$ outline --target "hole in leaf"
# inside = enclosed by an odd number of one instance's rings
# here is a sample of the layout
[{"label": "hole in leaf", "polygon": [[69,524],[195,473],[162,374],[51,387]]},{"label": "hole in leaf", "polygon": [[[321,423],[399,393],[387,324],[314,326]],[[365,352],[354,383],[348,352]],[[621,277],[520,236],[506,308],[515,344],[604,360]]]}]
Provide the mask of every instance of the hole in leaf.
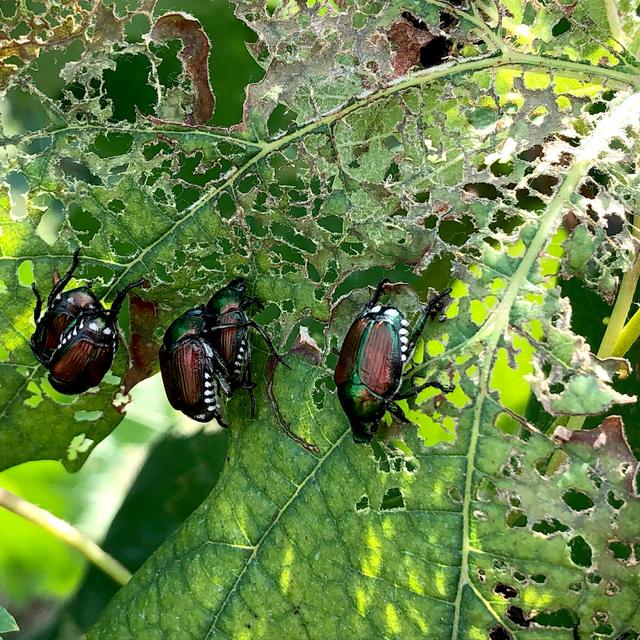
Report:
[{"label": "hole in leaf", "polygon": [[403,509],[405,506],[404,499],[401,491],[399,487],[391,487],[385,494],[382,499],[380,510],[390,510]]},{"label": "hole in leaf", "polygon": [[483,502],[492,502],[496,500],[497,494],[497,488],[495,484],[489,479],[487,477],[483,477],[480,482],[477,489],[476,494],[476,499]]},{"label": "hole in leaf", "polygon": [[467,194],[474,196],[478,198],[483,198],[493,200],[497,199],[499,193],[497,187],[489,183],[469,183],[463,186],[463,191]]},{"label": "hole in leaf", "polygon": [[101,158],[107,158],[126,154],[131,150],[133,142],[133,135],[126,133],[122,133],[113,132],[106,134],[99,134],[95,139],[92,151]]},{"label": "hole in leaf", "polygon": [[492,221],[489,226],[490,229],[495,232],[500,231],[510,234],[518,227],[524,223],[524,218],[518,215],[514,215],[500,210],[495,213]]},{"label": "hole in leaf", "polygon": [[508,175],[513,171],[514,165],[513,161],[504,162],[496,161],[490,166],[490,170],[493,175],[497,177],[500,177]]},{"label": "hole in leaf", "polygon": [[536,144],[529,148],[522,151],[517,157],[527,162],[532,162],[542,156],[544,150],[542,145]]},{"label": "hole in leaf", "polygon": [[369,510],[370,506],[369,500],[368,496],[365,495],[356,503],[355,508],[357,512],[361,512]]},{"label": "hole in leaf", "polygon": [[519,626],[526,628],[530,626],[530,621],[526,616],[522,608],[518,606],[513,605],[507,608],[506,614],[507,618]]},{"label": "hole in leaf", "polygon": [[512,636],[508,630],[504,627],[500,625],[496,625],[490,629],[488,636],[490,640],[512,640]]},{"label": "hole in leaf", "polygon": [[632,551],[631,545],[622,542],[618,540],[609,542],[608,546],[609,550],[613,552],[614,557],[619,560],[627,560],[631,557]]},{"label": "hole in leaf", "polygon": [[102,180],[99,177],[92,173],[85,163],[78,162],[69,157],[65,157],[60,160],[59,165],[66,177],[85,182],[92,185],[98,185],[102,184]]},{"label": "hole in leaf", "polygon": [[494,588],[494,592],[500,595],[506,599],[512,599],[518,595],[518,591],[513,587],[509,585],[502,583],[498,583]]},{"label": "hole in leaf", "polygon": [[594,199],[598,195],[599,189],[598,185],[592,180],[587,179],[580,187],[579,190],[580,195],[588,199]]},{"label": "hole in leaf", "polygon": [[106,92],[111,100],[113,108],[112,120],[116,121],[125,120],[134,123],[136,118],[136,110],[145,115],[152,113],[157,98],[153,83],[149,81],[149,75],[152,64],[146,56],[139,54],[127,54],[119,56],[116,60],[116,70],[108,69],[103,72],[104,85]]},{"label": "hole in leaf", "polygon": [[452,43],[450,39],[444,36],[436,36],[420,48],[420,63],[425,68],[429,68],[441,64],[451,51],[452,47]]},{"label": "hole in leaf", "polygon": [[459,23],[458,19],[450,13],[445,11],[439,11],[439,27],[444,30],[451,28],[455,28]]},{"label": "hole in leaf", "polygon": [[593,507],[594,503],[588,495],[582,492],[572,489],[563,494],[562,499],[573,511],[583,511]]},{"label": "hole in leaf", "polygon": [[611,237],[617,235],[623,230],[624,226],[624,222],[623,218],[616,214],[611,214],[606,216],[607,225],[606,230],[607,236]]},{"label": "hole in leaf", "polygon": [[406,10],[401,12],[401,17],[408,21],[414,28],[425,31],[429,31],[428,25],[421,19],[415,16],[409,11]]},{"label": "hole in leaf", "polygon": [[34,269],[33,261],[29,260],[25,260],[19,264],[16,271],[18,279],[20,286],[26,287],[30,287],[35,280]]},{"label": "hole in leaf", "polygon": [[79,206],[72,203],[69,207],[68,219],[71,226],[85,245],[90,244],[96,233],[100,230],[101,224],[99,220],[95,218],[92,214],[84,210]]},{"label": "hole in leaf", "polygon": [[460,246],[467,242],[472,233],[476,230],[471,216],[463,216],[462,218],[453,220],[443,220],[439,226],[439,234],[443,241],[458,246]]},{"label": "hole in leaf", "polygon": [[593,167],[589,170],[588,175],[599,184],[605,187],[608,187],[610,179],[609,175],[600,170],[596,167]]},{"label": "hole in leaf", "polygon": [[585,567],[590,567],[592,564],[592,549],[582,536],[576,536],[569,541],[568,545],[572,562],[578,566]]},{"label": "hole in leaf", "polygon": [[587,106],[586,110],[589,114],[594,115],[605,112],[607,109],[607,104],[601,101],[597,101]]},{"label": "hole in leaf", "polygon": [[516,191],[517,207],[529,211],[538,211],[544,209],[545,206],[543,201],[539,197],[531,195],[529,189],[519,189]]},{"label": "hole in leaf", "polygon": [[521,510],[517,509],[513,509],[507,513],[506,518],[506,523],[508,527],[512,528],[521,527],[525,527],[528,521],[526,513]]},{"label": "hole in leaf", "polygon": [[546,536],[550,536],[561,531],[569,531],[569,527],[555,518],[545,518],[544,520],[540,520],[533,525],[531,529]]},{"label": "hole in leaf", "polygon": [[558,184],[558,179],[556,176],[544,175],[539,175],[531,180],[529,184],[531,188],[538,192],[548,196],[552,195],[553,191],[553,187]]},{"label": "hole in leaf", "polygon": [[615,509],[620,509],[625,503],[624,499],[618,499],[612,491],[609,491],[607,495],[607,500],[610,505]]},{"label": "hole in leaf", "polygon": [[563,34],[570,30],[571,24],[566,17],[562,17],[553,27],[551,32],[554,37],[558,37]]},{"label": "hole in leaf", "polygon": [[536,623],[543,626],[567,628],[573,628],[579,622],[574,613],[567,609],[563,608],[553,612],[539,612],[531,619]]}]

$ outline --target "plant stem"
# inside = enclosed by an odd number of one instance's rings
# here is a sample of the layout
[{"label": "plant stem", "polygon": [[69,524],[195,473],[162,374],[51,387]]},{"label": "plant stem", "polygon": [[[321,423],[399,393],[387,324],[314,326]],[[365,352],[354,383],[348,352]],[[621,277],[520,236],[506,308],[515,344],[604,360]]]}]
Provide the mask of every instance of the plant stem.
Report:
[{"label": "plant stem", "polygon": [[77,550],[120,585],[124,586],[131,578],[131,573],[113,557],[108,554],[90,539],[68,523],[40,507],[19,497],[7,490],[0,487],[0,506],[34,523]]},{"label": "plant stem", "polygon": [[[614,355],[615,346],[622,334],[625,328],[625,323],[630,310],[640,274],[640,256],[636,256],[636,260],[631,267],[624,275],[621,282],[618,294],[606,331],[597,354],[598,357],[603,358]],[[633,223],[636,224],[635,218]],[[632,341],[629,346],[634,342]]]},{"label": "plant stem", "polygon": [[616,357],[623,357],[629,349],[638,338],[640,335],[640,310],[636,311],[636,312],[625,326],[616,340],[612,349],[612,355]]}]

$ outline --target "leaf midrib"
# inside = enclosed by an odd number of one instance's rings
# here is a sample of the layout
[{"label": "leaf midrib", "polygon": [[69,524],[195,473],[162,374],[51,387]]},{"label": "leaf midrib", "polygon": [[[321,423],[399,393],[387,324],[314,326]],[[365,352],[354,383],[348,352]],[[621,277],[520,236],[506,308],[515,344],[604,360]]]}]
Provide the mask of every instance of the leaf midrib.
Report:
[{"label": "leaf midrib", "polygon": [[317,463],[298,486],[287,501],[278,511],[273,520],[253,547],[252,553],[248,557],[243,567],[229,591],[225,599],[215,613],[210,627],[204,639],[208,640],[213,637],[212,634],[217,630],[216,626],[219,619],[226,608],[237,588],[251,565],[256,558],[264,542],[291,505],[301,492],[314,477],[325,462],[339,446],[350,432],[350,428],[347,428],[336,440],[323,456],[317,460]]}]

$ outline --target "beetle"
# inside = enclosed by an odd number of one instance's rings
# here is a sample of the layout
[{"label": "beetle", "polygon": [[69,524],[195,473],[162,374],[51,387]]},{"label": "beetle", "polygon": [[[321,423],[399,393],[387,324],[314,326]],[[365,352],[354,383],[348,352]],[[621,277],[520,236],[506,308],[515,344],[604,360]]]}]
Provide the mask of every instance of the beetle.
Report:
[{"label": "beetle", "polygon": [[215,418],[221,426],[226,427],[220,407],[220,387],[219,376],[226,374],[223,362],[210,343],[206,326],[205,309],[201,306],[189,310],[173,321],[166,331],[159,354],[160,367],[165,390],[171,406],[184,413],[189,417],[200,422],[207,422]]},{"label": "beetle", "polygon": [[45,313],[42,315],[43,300],[35,283],[31,284],[36,300],[34,312],[35,331],[31,338],[30,344],[35,357],[47,367],[53,353],[60,343],[63,335],[72,321],[84,311],[93,310],[102,310],[103,306],[88,285],[67,291],[63,291],[71,279],[79,264],[80,247],[74,252],[71,266],[62,278],[57,279],[48,297]]},{"label": "beetle", "polygon": [[247,295],[245,279],[236,278],[214,293],[206,305],[206,329],[211,345],[223,364],[218,374],[218,380],[225,395],[229,397],[239,388],[247,389],[250,400],[251,417],[255,416],[255,399],[253,391],[255,385],[252,380],[251,361],[251,345],[249,339],[249,332],[252,327],[261,335],[276,360],[289,368],[277,352],[270,338],[263,328],[247,316],[246,311],[251,305],[260,304],[259,300]]},{"label": "beetle", "polygon": [[340,402],[350,422],[354,442],[370,442],[386,410],[403,422],[407,422],[406,416],[396,401],[413,397],[427,387],[434,387],[445,393],[451,392],[454,387],[445,386],[436,381],[431,381],[401,392],[404,365],[411,359],[417,341],[423,330],[428,319],[441,316],[445,306],[445,300],[452,289],[447,289],[430,300],[422,309],[421,316],[412,331],[409,330],[409,323],[398,308],[378,304],[388,282],[386,278],[379,282],[372,297],[353,322],[345,338],[340,351],[334,377]]},{"label": "beetle", "polygon": [[142,280],[128,285],[118,292],[110,309],[106,311],[89,286],[63,291],[79,264],[79,248],[74,253],[71,267],[62,278],[57,281],[48,297],[46,310],[42,316],[42,299],[35,283],[31,286],[37,301],[34,310],[35,330],[30,342],[34,355],[49,371],[49,380],[54,389],[65,394],[76,394],[98,385],[111,366],[118,344],[117,317],[128,292],[133,288],[142,285]]}]

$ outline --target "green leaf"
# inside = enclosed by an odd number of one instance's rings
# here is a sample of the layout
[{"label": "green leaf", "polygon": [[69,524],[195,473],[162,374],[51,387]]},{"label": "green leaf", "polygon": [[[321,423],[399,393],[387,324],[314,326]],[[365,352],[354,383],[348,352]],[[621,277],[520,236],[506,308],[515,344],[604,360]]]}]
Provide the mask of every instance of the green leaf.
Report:
[{"label": "green leaf", "polygon": [[[83,13],[73,19],[82,47],[60,64],[61,94],[43,91],[27,55],[8,83],[9,105],[26,99],[38,121],[8,130],[0,278],[5,284],[0,330],[7,380],[0,444],[3,465],[42,456],[62,456],[77,464],[88,451],[65,455],[72,438],[84,432],[94,446],[116,422],[120,378],[136,380],[155,371],[154,350],[168,322],[234,276],[245,275],[267,308],[256,316],[282,348],[292,344],[291,371],[277,369],[273,393],[291,430],[320,448],[318,457],[284,436],[266,399],[264,350],[255,338],[258,416],[249,419],[246,396],[239,392],[226,406],[231,438],[227,464],[212,494],[113,599],[89,637],[301,638],[444,637],[453,638],[559,637],[577,626],[582,635],[622,635],[633,627],[639,584],[633,570],[638,501],[629,484],[636,467],[616,422],[607,421],[591,443],[577,438],[560,447],[510,408],[505,373],[531,388],[546,414],[598,415],[636,399],[615,389],[615,375],[628,375],[627,361],[594,357],[584,338],[571,330],[571,304],[561,293],[557,277],[572,273],[610,297],[636,254],[625,212],[636,187],[640,99],[636,53],[610,41],[629,22],[612,15],[609,1],[538,9],[518,1],[460,9],[441,2],[281,2],[267,11],[241,0],[236,11],[259,36],[251,50],[266,73],[263,81],[248,86],[243,121],[233,130],[192,125],[202,111],[204,66],[170,44],[186,34],[164,32],[171,19],[143,8],[120,16],[101,6],[82,30]],[[416,428],[387,422],[374,446],[353,444],[332,383],[332,353],[382,274],[407,283],[388,290],[392,300],[414,318],[431,285],[454,287],[446,322],[428,328],[413,365],[418,380],[436,378],[457,385],[447,398],[427,390],[406,406]],[[51,416],[63,399],[50,397],[28,350],[31,269],[42,283],[81,243],[87,257],[79,277],[95,277],[97,290],[108,302],[125,283],[144,276],[149,285],[129,314],[131,363],[123,349],[100,392],[75,398],[54,433]],[[126,37],[135,17],[162,28],[162,43]],[[534,354],[527,380],[515,365],[520,348]],[[431,429],[450,442],[433,449]],[[306,328],[319,346],[299,344]],[[167,74],[164,60],[181,69]]]},{"label": "green leaf", "polygon": [[19,629],[14,618],[9,613],[5,608],[0,605],[0,633],[12,632],[13,631],[18,631]]},{"label": "green leaf", "polygon": [[[261,638],[484,637],[489,629],[502,624],[517,638],[526,634],[515,621],[520,609],[523,619],[541,621],[541,637],[561,637],[557,623],[561,611],[568,611],[569,628],[578,622],[585,637],[608,625],[618,634],[633,627],[640,582],[614,543],[625,549],[633,547],[640,503],[629,487],[637,468],[616,419],[561,446],[539,434],[523,428],[517,435],[503,434],[488,422],[479,430],[470,414],[460,427],[457,443],[421,452],[418,438],[409,433],[406,443],[417,453],[410,455],[389,446],[366,447],[352,443],[346,421],[334,419],[339,407],[332,396],[319,408],[307,391],[307,403],[285,403],[317,384],[323,373],[301,359],[289,358],[296,384],[294,390],[287,371],[277,373],[276,387],[286,418],[304,434],[316,434],[323,452],[316,458],[267,425],[273,420],[267,408],[232,432],[228,463],[212,495],[113,600],[88,638],[172,638],[186,631],[197,638]],[[579,493],[594,504],[587,509],[574,496]],[[496,409],[487,401],[481,411],[490,416]],[[242,399],[232,400],[232,411],[241,408]],[[394,492],[403,499],[388,502]]]}]

